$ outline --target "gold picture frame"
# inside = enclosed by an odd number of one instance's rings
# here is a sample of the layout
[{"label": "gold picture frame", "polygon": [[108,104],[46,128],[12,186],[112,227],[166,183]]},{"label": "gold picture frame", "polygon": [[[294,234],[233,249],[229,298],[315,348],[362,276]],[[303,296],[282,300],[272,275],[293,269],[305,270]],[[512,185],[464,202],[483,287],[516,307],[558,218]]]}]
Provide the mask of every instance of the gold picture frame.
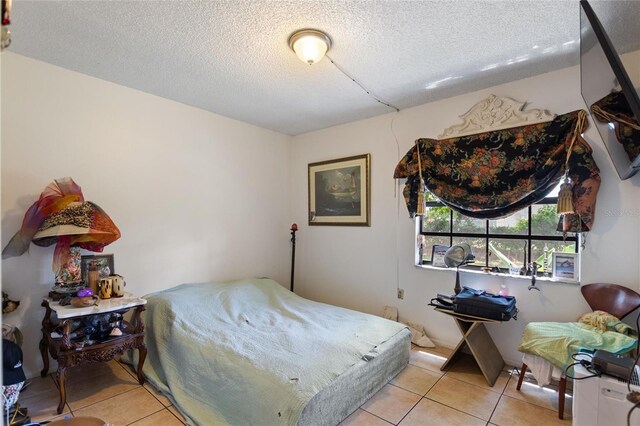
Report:
[{"label": "gold picture frame", "polygon": [[308,164],[308,177],[309,225],[352,226],[370,226],[370,153],[356,156]]}]

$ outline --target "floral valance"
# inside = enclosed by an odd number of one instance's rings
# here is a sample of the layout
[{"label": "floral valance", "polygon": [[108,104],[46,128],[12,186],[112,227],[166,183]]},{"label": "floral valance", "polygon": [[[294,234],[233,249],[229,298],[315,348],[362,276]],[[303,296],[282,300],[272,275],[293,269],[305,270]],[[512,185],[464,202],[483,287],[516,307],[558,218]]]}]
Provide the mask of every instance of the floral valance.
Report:
[{"label": "floral valance", "polygon": [[419,139],[396,166],[393,178],[407,178],[403,194],[411,217],[416,214],[420,190],[426,188],[450,208],[470,217],[488,219],[504,217],[541,200],[556,187],[566,172],[572,184],[572,196],[575,214],[565,214],[563,230],[567,232],[589,231],[593,222],[596,198],[600,182],[599,170],[591,155],[592,149],[579,135],[587,128],[586,112],[581,110],[558,116],[551,121],[535,124],[447,139]]}]

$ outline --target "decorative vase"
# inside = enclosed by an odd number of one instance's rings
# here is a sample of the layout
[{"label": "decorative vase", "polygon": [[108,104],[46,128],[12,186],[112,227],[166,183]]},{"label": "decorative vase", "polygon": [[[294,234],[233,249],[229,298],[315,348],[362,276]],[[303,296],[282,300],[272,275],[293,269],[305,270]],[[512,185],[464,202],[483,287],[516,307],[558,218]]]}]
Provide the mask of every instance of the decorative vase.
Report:
[{"label": "decorative vase", "polygon": [[88,281],[87,285],[92,291],[94,295],[98,294],[99,273],[96,261],[94,260],[90,262],[88,274]]}]

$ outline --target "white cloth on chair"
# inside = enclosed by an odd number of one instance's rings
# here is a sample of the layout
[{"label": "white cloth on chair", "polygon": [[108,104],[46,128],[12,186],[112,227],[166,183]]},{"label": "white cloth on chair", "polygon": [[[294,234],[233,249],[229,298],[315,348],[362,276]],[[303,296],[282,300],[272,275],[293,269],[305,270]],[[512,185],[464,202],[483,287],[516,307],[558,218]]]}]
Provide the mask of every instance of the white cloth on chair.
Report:
[{"label": "white cloth on chair", "polygon": [[544,386],[549,384],[552,378],[557,380],[561,378],[562,374],[562,370],[543,358],[538,356],[524,353],[523,356],[523,362],[531,371],[539,386]]}]

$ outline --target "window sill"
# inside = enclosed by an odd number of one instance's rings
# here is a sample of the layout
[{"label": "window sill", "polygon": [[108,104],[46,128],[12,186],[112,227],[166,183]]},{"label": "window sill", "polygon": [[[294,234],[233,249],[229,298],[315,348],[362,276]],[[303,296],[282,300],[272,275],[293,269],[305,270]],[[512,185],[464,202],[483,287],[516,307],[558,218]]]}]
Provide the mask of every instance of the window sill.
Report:
[{"label": "window sill", "polygon": [[[466,273],[480,275],[491,276],[521,280],[526,280],[527,282],[531,282],[531,276],[513,275],[507,273],[485,272],[480,270],[460,269],[460,273]],[[536,276],[536,282],[543,282],[556,283],[567,284],[580,285],[580,281],[572,281],[559,279],[555,279],[550,277],[546,277]],[[439,270],[443,271],[450,270],[454,271],[454,268],[439,267],[428,265],[414,265],[418,268],[434,270]]]}]

